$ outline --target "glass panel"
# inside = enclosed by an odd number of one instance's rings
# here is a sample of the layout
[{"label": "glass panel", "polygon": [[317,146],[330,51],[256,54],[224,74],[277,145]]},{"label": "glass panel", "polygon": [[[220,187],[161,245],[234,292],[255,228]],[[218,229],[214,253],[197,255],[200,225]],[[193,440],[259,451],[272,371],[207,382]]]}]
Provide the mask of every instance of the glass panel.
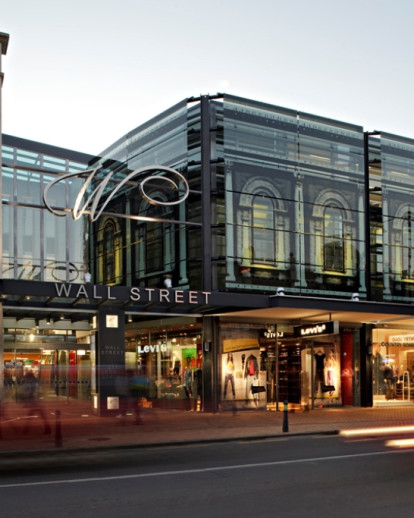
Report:
[{"label": "glass panel", "polygon": [[[53,187],[48,190],[47,199],[48,203],[53,209],[57,208],[61,209],[66,208],[66,181],[61,181],[56,183]],[[43,189],[51,182],[57,179],[56,175],[55,177],[48,174],[43,174]],[[43,197],[43,191],[42,194]]]},{"label": "glass panel", "polygon": [[31,167],[42,168],[42,157],[41,153],[28,151],[21,149],[16,149],[16,164],[18,165],[33,166]]},{"label": "glass panel", "polygon": [[45,281],[66,281],[66,272],[67,268],[66,257],[66,223],[65,218],[58,217],[44,210],[44,250],[45,272]]},{"label": "glass panel", "polygon": [[224,126],[224,152],[226,156],[243,154],[250,160],[264,159],[271,162],[282,162],[296,165],[297,159],[297,127],[296,112],[290,110],[225,95],[223,102]]},{"label": "glass panel", "polygon": [[[354,291],[362,293],[366,290],[363,266],[365,259],[364,230],[364,190],[363,132],[362,127],[234,97],[225,95],[223,102],[223,156],[225,164],[226,244],[227,269],[225,282],[228,288],[275,290],[275,286],[286,286],[292,293],[331,294],[345,296]],[[254,268],[254,258],[264,266]],[[332,206],[337,212],[324,212]]]},{"label": "glass panel", "polygon": [[2,158],[3,164],[7,163],[11,165],[13,164],[14,160],[14,148],[12,147],[3,145],[2,148]]},{"label": "glass panel", "polygon": [[[379,143],[380,152],[378,161],[381,175],[381,204],[377,218],[382,224],[383,243],[380,251],[383,258],[383,267],[382,298],[404,301],[411,301],[414,293],[413,248],[413,223],[414,207],[413,203],[414,189],[414,141],[393,135],[382,133]],[[372,213],[376,207],[371,207]]]},{"label": "glass panel", "polygon": [[[102,159],[95,164],[112,162],[114,167],[119,167],[120,163],[126,163],[129,170],[153,164],[167,165],[173,167],[175,162],[186,157],[187,151],[187,101],[184,100],[151,120],[135,129],[119,140],[102,153]],[[121,166],[119,177],[123,174]]]},{"label": "glass panel", "polygon": [[46,169],[50,169],[59,172],[65,172],[66,170],[66,159],[57,158],[44,155],[43,158],[43,168]]},{"label": "glass panel", "polygon": [[39,236],[41,235],[40,228],[40,221],[41,211],[38,209],[27,208],[21,207],[17,214],[17,231],[16,235],[17,243],[17,253],[18,257],[27,259],[29,262],[34,259],[40,260],[40,241]]},{"label": "glass panel", "polygon": [[108,221],[104,227],[103,236],[103,245],[104,249],[103,256],[103,262],[104,284],[114,282],[115,276],[115,254],[114,247],[115,249],[114,241],[115,227],[112,221]]},{"label": "glass panel", "polygon": [[14,274],[14,214],[14,208],[4,205],[2,215],[3,213],[3,277],[12,278]]},{"label": "glass panel", "polygon": [[[65,194],[64,188],[66,184],[68,188],[68,198],[69,196],[68,204],[62,205],[66,207],[66,206],[72,210],[75,204],[78,195],[83,186],[84,182],[84,178],[73,177],[63,182],[59,182],[60,194],[60,199],[65,200],[64,196]],[[83,201],[85,202],[87,198],[85,194]],[[83,219],[87,219],[86,215]]]},{"label": "glass panel", "polygon": [[70,282],[83,282],[84,278],[83,276],[89,268],[89,263],[88,232],[89,226],[86,218],[75,222],[69,215],[67,218],[69,259],[69,272]]},{"label": "glass panel", "polygon": [[414,249],[413,251],[414,243],[414,226],[413,215],[409,212],[408,212],[405,219],[402,224],[402,275],[403,279],[414,279]]},{"label": "glass panel", "polygon": [[2,197],[3,201],[14,201],[14,172],[12,168],[3,167],[2,172]]},{"label": "glass panel", "polygon": [[324,225],[324,269],[327,270],[344,272],[344,258],[343,254],[344,250],[343,243],[343,219],[340,210],[335,208],[329,208],[325,210]]},{"label": "glass panel", "polygon": [[7,256],[3,253],[3,278],[12,279],[15,277],[14,266],[14,256]]},{"label": "glass panel", "polygon": [[24,204],[34,204],[39,205],[41,200],[40,184],[41,174],[30,171],[16,170],[17,188],[17,201]]},{"label": "glass panel", "polygon": [[146,224],[146,268],[147,272],[158,271],[162,271],[164,266],[163,227],[163,225],[158,222],[150,222]]},{"label": "glass panel", "polygon": [[68,160],[67,165],[68,172],[77,172],[85,170],[87,168],[85,164],[69,161]]},{"label": "glass panel", "polygon": [[266,199],[255,197],[252,210],[253,214],[253,236],[252,240],[253,244],[253,260],[255,264],[264,264],[275,261],[275,246],[274,221],[274,212],[272,202]]}]

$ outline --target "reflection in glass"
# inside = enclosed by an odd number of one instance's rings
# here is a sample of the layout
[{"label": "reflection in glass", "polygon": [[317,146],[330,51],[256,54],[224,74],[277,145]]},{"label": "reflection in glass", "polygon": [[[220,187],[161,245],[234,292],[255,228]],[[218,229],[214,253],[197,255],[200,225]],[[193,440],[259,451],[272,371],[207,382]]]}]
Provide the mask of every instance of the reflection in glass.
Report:
[{"label": "reflection in glass", "polygon": [[409,210],[402,224],[402,271],[404,279],[414,279],[414,256],[413,252],[414,240],[414,224],[412,215]]},{"label": "reflection in glass", "polygon": [[256,196],[253,201],[253,205],[252,209],[253,215],[252,219],[253,223],[252,229],[253,259],[255,263],[262,263],[273,262],[275,258],[275,243],[274,220],[274,209],[271,200],[264,198],[260,196]]},{"label": "reflection in glass", "polygon": [[344,254],[343,231],[343,220],[341,212],[339,208],[329,207],[325,209],[324,216],[324,269],[326,270],[342,272],[344,271]]}]

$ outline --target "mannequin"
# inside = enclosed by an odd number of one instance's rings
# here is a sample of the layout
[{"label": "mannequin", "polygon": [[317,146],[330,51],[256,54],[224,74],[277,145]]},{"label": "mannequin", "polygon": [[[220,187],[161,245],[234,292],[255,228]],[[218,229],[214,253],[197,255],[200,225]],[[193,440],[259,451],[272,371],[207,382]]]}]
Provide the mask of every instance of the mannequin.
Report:
[{"label": "mannequin", "polygon": [[230,352],[227,356],[226,368],[225,369],[224,391],[224,399],[226,396],[228,383],[230,383],[232,391],[233,398],[235,398],[235,393],[234,372],[234,367],[233,356]]},{"label": "mannequin", "polygon": [[245,393],[246,403],[248,400],[251,392],[251,388],[254,383],[258,378],[259,372],[258,362],[256,356],[251,354],[245,359],[244,370],[244,377],[246,381]]},{"label": "mannequin", "polygon": [[321,393],[323,385],[325,385],[325,378],[324,374],[325,364],[326,355],[324,354],[323,349],[320,348],[314,355],[316,363],[315,384],[315,393]]}]

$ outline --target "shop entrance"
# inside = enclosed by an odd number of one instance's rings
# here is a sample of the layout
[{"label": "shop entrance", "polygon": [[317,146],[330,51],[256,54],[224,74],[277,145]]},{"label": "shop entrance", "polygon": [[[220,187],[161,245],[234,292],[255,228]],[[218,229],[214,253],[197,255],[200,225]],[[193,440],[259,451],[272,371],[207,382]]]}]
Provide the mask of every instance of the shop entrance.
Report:
[{"label": "shop entrance", "polygon": [[[24,318],[18,319],[12,316],[5,316],[4,321],[4,350],[3,354],[4,368],[4,395],[5,401],[24,401],[25,393],[24,380],[29,377],[36,386],[36,397],[45,400],[55,400],[59,398],[68,398],[86,400],[91,399],[91,366],[89,322],[79,322],[75,324],[69,320],[63,318],[51,319]],[[73,329],[74,325],[79,329]]]},{"label": "shop entrance", "polygon": [[37,396],[42,399],[47,400],[59,398],[68,398],[89,400],[91,396],[91,372],[90,351],[86,349],[66,350],[59,350],[41,348],[37,349],[6,351],[4,355],[4,393],[5,401],[19,401],[24,399],[24,386],[25,378],[29,375],[35,377],[37,384]]},{"label": "shop entrance", "polygon": [[86,400],[91,400],[91,370],[90,351],[86,349],[60,350],[41,348],[37,349],[6,351],[4,355],[4,396],[6,401],[18,401],[24,399],[24,380],[29,374],[35,377],[37,384],[37,396],[42,399],[47,400],[59,398],[68,398]]}]

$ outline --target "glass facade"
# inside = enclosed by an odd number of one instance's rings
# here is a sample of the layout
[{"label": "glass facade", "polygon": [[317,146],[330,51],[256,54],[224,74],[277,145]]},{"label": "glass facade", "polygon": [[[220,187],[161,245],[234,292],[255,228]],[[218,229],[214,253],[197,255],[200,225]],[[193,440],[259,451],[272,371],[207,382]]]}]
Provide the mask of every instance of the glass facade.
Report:
[{"label": "glass facade", "polygon": [[226,244],[227,272],[226,287],[233,289],[263,289],[274,290],[275,286],[285,287],[287,293],[344,296],[353,292],[366,293],[363,267],[365,260],[364,221],[364,141],[362,128],[276,107],[225,96],[223,103],[224,133],[224,149],[223,154],[226,170]]},{"label": "glass facade", "polygon": [[[89,258],[87,241],[88,229],[86,221],[75,224],[70,218],[60,218],[49,212],[43,201],[43,190],[47,184],[66,174],[79,172],[85,169],[93,156],[4,135],[2,153],[3,266],[2,279],[44,282],[57,282],[84,283],[84,275],[89,269]],[[27,388],[25,384],[31,374],[36,382],[38,399],[61,397],[90,398],[91,369],[89,340],[86,340],[86,322],[82,322],[61,313],[39,312],[20,309],[13,310],[7,309],[7,304],[14,297],[4,298],[6,302],[2,318],[4,338],[1,354],[4,370],[1,374],[5,389],[3,395],[5,402],[23,402]],[[51,193],[50,202],[54,207],[69,211],[81,183],[79,179],[66,179],[58,183]],[[36,300],[31,301],[36,307]]]},{"label": "glass facade", "polygon": [[[267,295],[262,316],[223,318],[230,305],[197,308],[176,322],[174,313],[177,304],[154,304],[154,310],[129,312],[130,302],[116,306],[125,318],[125,332],[117,345],[123,367],[147,376],[151,381],[151,404],[171,408],[202,407],[204,394],[213,402],[211,408],[274,408],[285,400],[300,407],[358,405],[370,399],[361,390],[371,384],[375,396],[385,395],[384,384],[379,382],[383,357],[400,365],[396,383],[408,384],[406,372],[411,375],[411,334],[401,325],[385,335],[376,323],[366,332],[366,321],[358,317],[338,323],[336,330],[317,337],[298,337],[295,330],[302,318],[312,320],[305,310],[306,303],[323,315],[319,300],[348,301],[355,295],[363,302],[410,304],[414,296],[414,209],[412,205],[414,178],[414,141],[385,133],[368,135],[362,127],[254,101],[226,95],[185,100],[119,139],[98,158],[5,135],[3,143],[3,279],[34,281],[83,285],[88,274],[94,287],[131,287],[159,291],[167,299],[170,292],[204,291],[244,298],[240,307],[249,307],[248,295]],[[5,316],[5,363],[7,377],[16,380],[28,365],[36,364],[37,375],[51,383],[60,394],[90,398],[100,389],[95,380],[101,345],[94,346],[94,334],[87,311],[80,317],[78,328],[73,314],[51,324],[40,311],[26,320],[12,311]],[[307,302],[295,309],[295,316],[281,315],[269,302],[277,290]],[[43,197],[45,187],[60,178],[48,191],[48,204],[69,217],[59,217],[46,208]],[[70,308],[72,312],[88,298],[84,287]],[[85,169],[92,180],[80,201]],[[403,335],[405,345],[397,356],[394,341]],[[85,215],[76,220],[74,207],[81,212],[86,203]],[[72,387],[82,379],[82,392]],[[369,352],[372,340],[377,344],[373,353]],[[180,183],[171,168],[185,179]],[[185,203],[175,203],[185,194]]]},{"label": "glass facade", "polygon": [[185,174],[190,190],[186,205],[168,205],[171,194],[160,182],[145,183],[146,193],[154,200],[162,203],[155,205],[150,203],[136,186],[148,176],[148,172],[143,171],[134,178],[136,184],[112,199],[109,208],[114,213],[130,215],[136,219],[104,218],[92,226],[91,264],[97,283],[143,285],[162,288],[166,276],[172,279],[172,286],[200,288],[198,263],[202,258],[200,251],[201,234],[200,229],[200,119],[199,107],[190,108],[183,101],[153,120],[131,132],[106,151],[103,157],[91,166],[101,168],[99,175],[113,174],[111,186],[132,172],[153,164],[171,167]]},{"label": "glass facade", "polygon": [[414,294],[413,245],[413,205],[412,201],[414,190],[414,141],[386,133],[382,133],[380,137],[376,135],[370,137],[369,165],[370,169],[370,220],[371,273],[373,296],[376,300],[411,301]]},{"label": "glass facade", "polygon": [[[86,169],[88,161],[93,157],[49,146],[41,147],[35,143],[4,136],[2,173],[3,183],[2,201],[3,205],[3,278],[40,281],[83,282],[84,273],[89,269],[88,249],[86,245],[86,238],[88,230],[86,220],[75,225],[67,218],[58,218],[49,212],[43,202],[43,190],[47,184],[61,175],[79,172]],[[69,210],[73,202],[74,192],[80,188],[80,179],[67,179],[57,184],[51,193],[51,202],[53,206]],[[70,160],[71,153],[74,158]]]}]

